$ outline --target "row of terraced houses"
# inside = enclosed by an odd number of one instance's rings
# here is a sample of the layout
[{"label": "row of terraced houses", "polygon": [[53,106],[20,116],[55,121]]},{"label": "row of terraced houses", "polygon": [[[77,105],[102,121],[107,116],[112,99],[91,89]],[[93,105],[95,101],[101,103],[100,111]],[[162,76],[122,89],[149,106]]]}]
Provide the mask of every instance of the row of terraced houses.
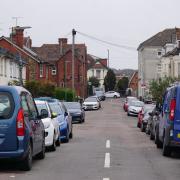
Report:
[{"label": "row of terraced houses", "polygon": [[[51,83],[58,87],[67,88],[72,88],[72,44],[69,44],[67,38],[59,38],[57,44],[44,44],[40,47],[36,47],[32,46],[32,39],[29,37],[24,37],[24,33],[25,27],[15,26],[17,27],[12,28],[12,32],[9,37],[0,36],[0,85],[6,85],[14,80],[19,81],[20,77],[20,67],[22,67],[22,75],[23,81],[37,80],[43,83]],[[87,81],[90,76],[96,76],[100,81],[102,87],[103,85],[103,81],[108,69],[107,64],[107,59],[103,59],[87,54],[87,49],[86,45],[82,43],[83,44],[75,44],[74,63],[74,87],[77,95],[83,98],[87,96]]]}]

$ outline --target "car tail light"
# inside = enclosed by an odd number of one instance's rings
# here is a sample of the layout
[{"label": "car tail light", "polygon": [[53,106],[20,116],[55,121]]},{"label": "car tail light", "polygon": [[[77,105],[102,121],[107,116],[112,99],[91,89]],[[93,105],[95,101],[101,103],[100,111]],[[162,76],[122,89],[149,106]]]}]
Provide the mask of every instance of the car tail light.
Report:
[{"label": "car tail light", "polygon": [[24,116],[24,114],[23,109],[19,109],[16,121],[16,130],[17,136],[24,136],[25,132]]},{"label": "car tail light", "polygon": [[172,99],[170,103],[170,111],[169,118],[172,122],[174,120],[175,112],[176,104],[176,100],[174,99]]}]

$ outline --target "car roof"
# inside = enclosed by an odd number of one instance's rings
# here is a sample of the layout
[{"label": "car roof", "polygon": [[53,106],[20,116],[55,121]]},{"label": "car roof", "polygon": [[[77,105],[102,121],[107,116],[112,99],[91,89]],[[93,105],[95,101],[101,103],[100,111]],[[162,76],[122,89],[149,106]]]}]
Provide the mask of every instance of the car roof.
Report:
[{"label": "car roof", "polygon": [[36,104],[46,104],[47,102],[48,101],[38,100],[36,99],[34,100]]},{"label": "car roof", "polygon": [[30,94],[31,94],[28,90],[21,86],[1,86],[0,84],[0,92],[1,90],[6,91],[16,91],[19,95],[22,91],[27,92]]}]

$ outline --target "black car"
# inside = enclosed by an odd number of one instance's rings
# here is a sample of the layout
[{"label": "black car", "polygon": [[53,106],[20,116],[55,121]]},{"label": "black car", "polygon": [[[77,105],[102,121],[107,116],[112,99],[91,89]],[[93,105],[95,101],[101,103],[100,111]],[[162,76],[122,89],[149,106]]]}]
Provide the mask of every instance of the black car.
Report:
[{"label": "black car", "polygon": [[81,123],[84,122],[85,122],[85,114],[84,110],[79,102],[64,102],[64,104],[68,110],[69,112],[72,117],[72,122],[77,122],[77,121]]},{"label": "black car", "polygon": [[96,91],[95,94],[99,99],[100,101],[104,101],[106,98],[105,93],[101,91]]}]

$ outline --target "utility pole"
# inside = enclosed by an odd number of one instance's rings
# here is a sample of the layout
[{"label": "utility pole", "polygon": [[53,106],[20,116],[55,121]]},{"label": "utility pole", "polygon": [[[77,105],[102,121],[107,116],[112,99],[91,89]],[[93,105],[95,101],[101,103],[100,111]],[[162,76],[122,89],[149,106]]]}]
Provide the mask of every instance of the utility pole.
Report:
[{"label": "utility pole", "polygon": [[109,49],[107,49],[108,54],[107,65],[109,69]]},{"label": "utility pole", "polygon": [[74,80],[75,76],[74,78],[75,74],[74,75],[75,72],[74,67],[75,61],[74,63],[75,59],[75,38],[76,32],[74,28],[72,31],[72,89],[74,90],[75,89]]}]

